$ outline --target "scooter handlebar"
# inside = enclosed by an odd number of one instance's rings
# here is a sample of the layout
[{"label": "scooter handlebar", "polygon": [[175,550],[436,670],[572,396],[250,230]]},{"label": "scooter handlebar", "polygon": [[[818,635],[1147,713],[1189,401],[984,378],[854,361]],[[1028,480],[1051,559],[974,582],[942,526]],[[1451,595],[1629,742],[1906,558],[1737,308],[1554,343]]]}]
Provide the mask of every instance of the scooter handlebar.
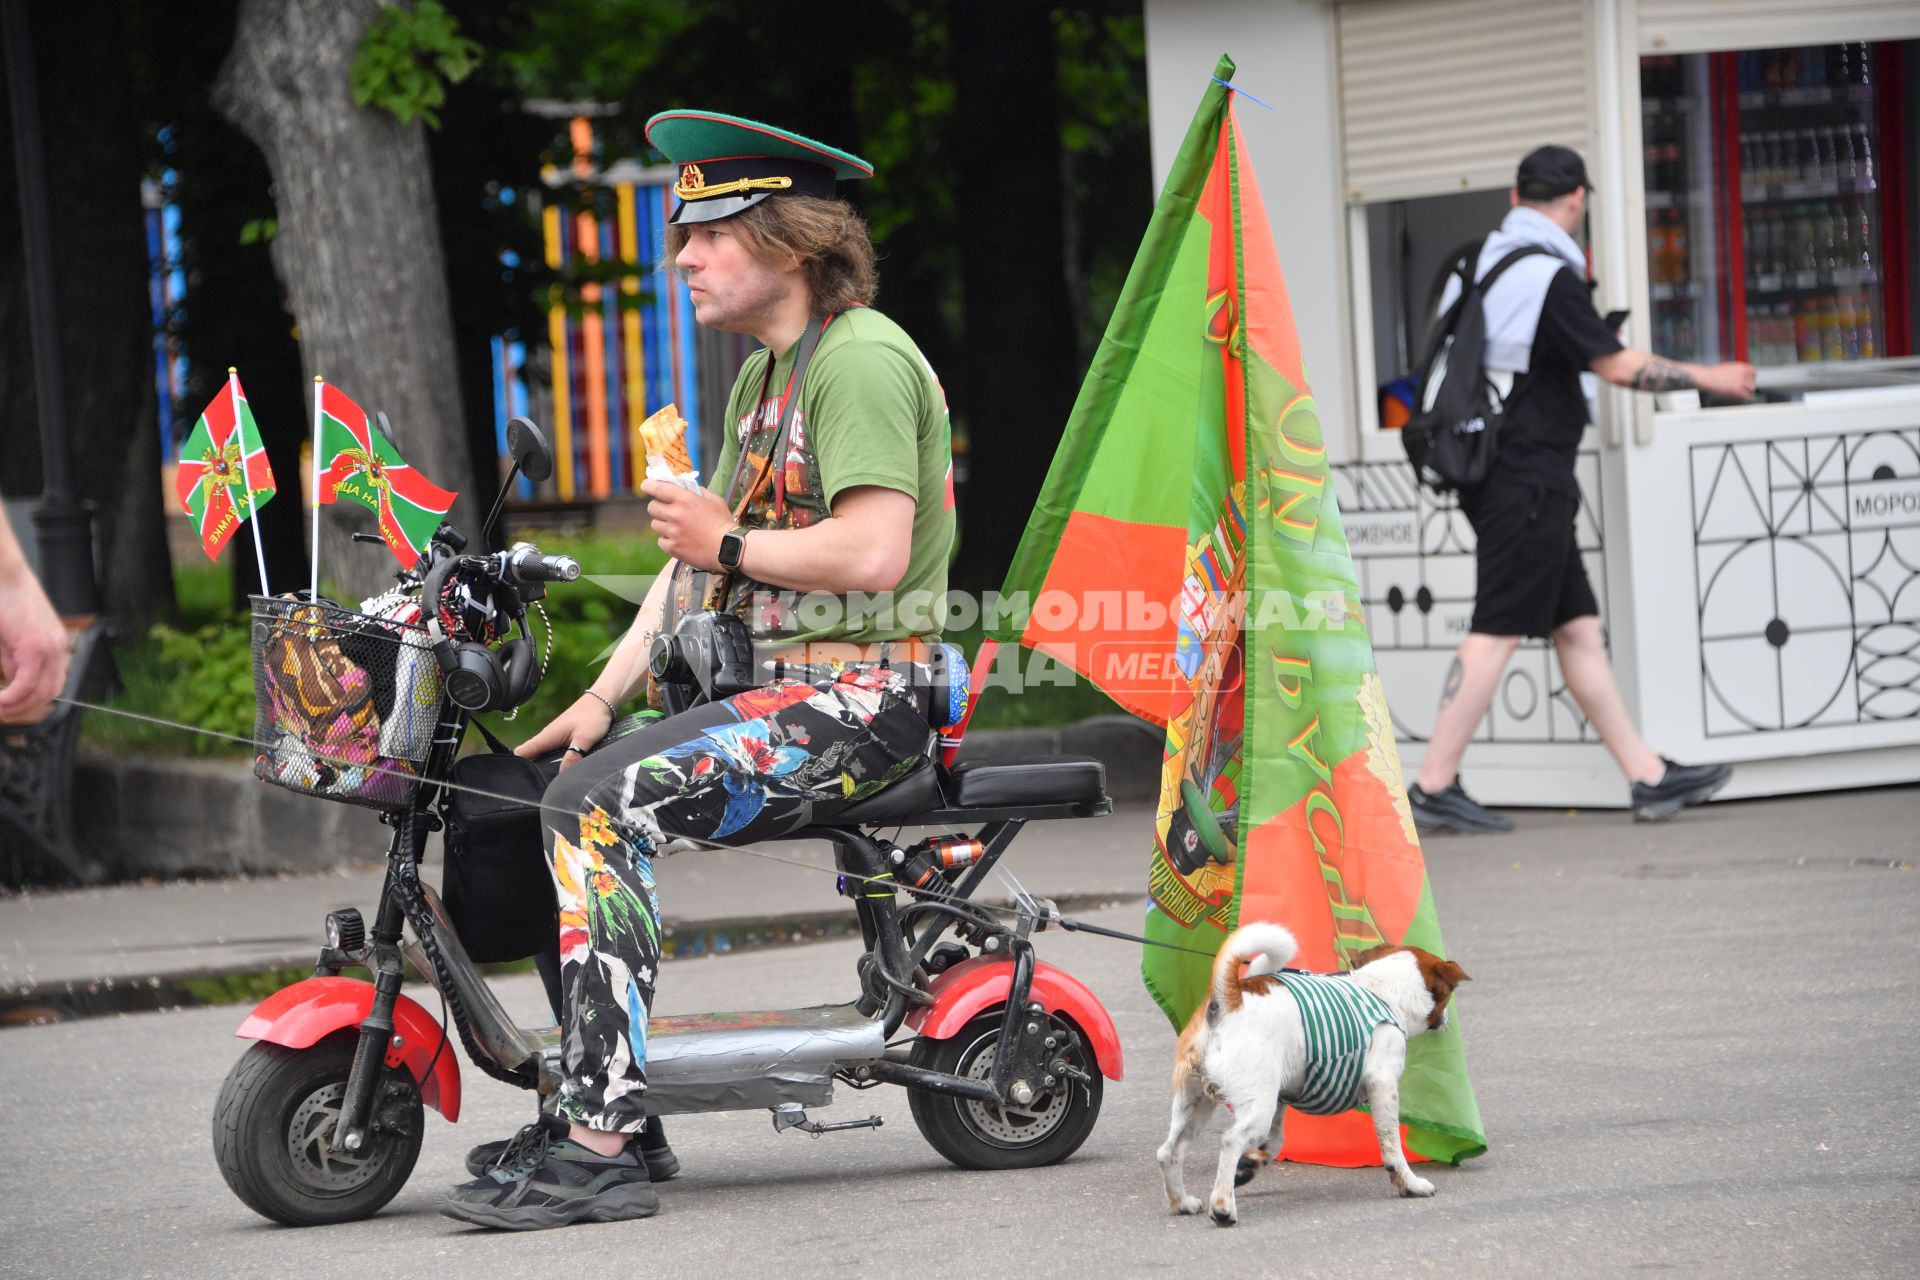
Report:
[{"label": "scooter handlebar", "polygon": [[533,544],[520,543],[506,553],[504,568],[509,578],[521,582],[571,582],[578,579],[581,571],[578,562],[570,556],[542,554]]}]

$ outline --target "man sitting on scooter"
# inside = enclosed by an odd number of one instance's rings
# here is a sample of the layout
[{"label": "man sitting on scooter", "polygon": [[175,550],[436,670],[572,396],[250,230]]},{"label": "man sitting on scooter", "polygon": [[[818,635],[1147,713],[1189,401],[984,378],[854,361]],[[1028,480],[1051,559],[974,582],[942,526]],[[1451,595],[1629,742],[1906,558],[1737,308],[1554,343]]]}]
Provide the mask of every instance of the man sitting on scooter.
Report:
[{"label": "man sitting on scooter", "polygon": [[[577,702],[518,749],[523,756],[566,751],[562,774],[544,796],[545,846],[559,895],[564,1080],[555,1121],[529,1126],[483,1176],[450,1190],[441,1210],[468,1223],[522,1229],[651,1216],[658,1207],[648,1168],[663,1176],[678,1164],[645,1120],[646,1026],[660,960],[658,908],[650,857],[679,838],[738,846],[823,821],[928,763],[936,735],[908,687],[933,625],[890,602],[941,598],[955,529],[948,485],[950,446],[944,396],[925,359],[900,327],[870,307],[876,291],[874,252],[863,220],[835,194],[835,181],[872,175],[865,160],[783,130],[714,113],[678,110],[653,117],[647,137],[681,169],[667,246],[701,325],[755,337],[766,347],[746,360],[727,404],[728,438],[707,490],[651,479],[643,487],[660,545],[672,558],[603,671]],[[807,672],[667,717],[587,755],[646,678],[649,651],[664,622],[704,605],[748,624],[760,673],[774,657]]]}]

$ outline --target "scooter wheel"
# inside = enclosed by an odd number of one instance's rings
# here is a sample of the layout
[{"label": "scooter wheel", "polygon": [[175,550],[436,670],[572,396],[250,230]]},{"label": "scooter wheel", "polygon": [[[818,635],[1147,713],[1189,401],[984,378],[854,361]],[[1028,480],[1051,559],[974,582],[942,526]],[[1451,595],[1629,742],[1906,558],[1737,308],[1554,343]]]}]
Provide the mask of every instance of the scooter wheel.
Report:
[{"label": "scooter wheel", "polygon": [[[1073,1029],[1080,1045],[1068,1055],[1070,1063],[1086,1075],[1086,1080],[1069,1080],[1028,1107],[1003,1106],[917,1089],[908,1089],[910,1109],[917,1126],[931,1146],[954,1165],[968,1170],[1003,1170],[1040,1167],[1064,1161],[1079,1148],[1091,1132],[1102,1104],[1104,1080],[1087,1050],[1085,1033],[1064,1014],[1053,1014],[1055,1020]],[[980,1080],[990,1079],[999,1039],[1004,1006],[997,1006],[975,1018],[950,1039],[916,1041],[912,1063],[930,1070]]]},{"label": "scooter wheel", "polygon": [[222,1085],[212,1124],[215,1158],[228,1185],[243,1202],[265,1217],[287,1225],[306,1226],[364,1219],[386,1205],[406,1182],[417,1160],[423,1137],[423,1114],[418,1092],[406,1072],[392,1073],[379,1085],[367,1152],[351,1157],[331,1147],[353,1059],[356,1037],[342,1032],[301,1051],[259,1041],[247,1048]]}]

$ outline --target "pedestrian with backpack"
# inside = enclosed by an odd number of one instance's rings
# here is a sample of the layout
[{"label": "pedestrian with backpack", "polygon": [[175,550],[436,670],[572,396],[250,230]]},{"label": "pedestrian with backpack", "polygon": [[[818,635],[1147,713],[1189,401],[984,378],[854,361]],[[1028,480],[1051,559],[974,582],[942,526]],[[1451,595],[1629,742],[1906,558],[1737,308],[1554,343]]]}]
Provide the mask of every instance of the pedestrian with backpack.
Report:
[{"label": "pedestrian with backpack", "polygon": [[1584,226],[1589,185],[1582,157],[1564,146],[1542,146],[1520,161],[1508,216],[1474,254],[1466,254],[1444,291],[1405,443],[1425,483],[1454,492],[1476,536],[1477,588],[1470,630],[1448,671],[1427,753],[1408,795],[1421,833],[1509,831],[1514,824],[1468,798],[1458,779],[1459,764],[1515,650],[1526,637],[1551,637],[1568,689],[1628,780],[1635,819],[1657,822],[1712,797],[1732,775],[1727,765],[1687,766],[1664,759],[1645,743],[1628,714],[1610,666],[1595,598],[1574,536],[1579,493],[1573,465],[1591,410],[1596,377],[1641,392],[1695,389],[1738,400],[1752,397],[1756,372],[1747,364],[1690,365],[1625,347],[1592,305],[1586,255],[1573,235]]}]

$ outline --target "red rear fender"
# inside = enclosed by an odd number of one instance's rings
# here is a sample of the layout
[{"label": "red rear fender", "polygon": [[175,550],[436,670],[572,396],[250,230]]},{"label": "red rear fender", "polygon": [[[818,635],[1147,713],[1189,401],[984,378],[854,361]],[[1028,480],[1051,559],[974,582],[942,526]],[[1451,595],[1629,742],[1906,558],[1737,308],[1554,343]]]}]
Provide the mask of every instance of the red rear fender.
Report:
[{"label": "red rear fender", "polygon": [[[922,1035],[935,1039],[947,1039],[958,1033],[974,1017],[1006,1001],[1012,985],[1012,960],[976,956],[936,976],[929,987],[936,1003],[918,1008],[908,1016],[906,1023]],[[1094,994],[1073,976],[1037,961],[1030,992],[1049,1012],[1068,1015],[1085,1033],[1102,1074],[1116,1081],[1122,1078],[1123,1065],[1119,1038],[1111,1018]]]},{"label": "red rear fender", "polygon": [[[277,1044],[292,1049],[305,1049],[339,1030],[356,1030],[371,1010],[376,988],[365,980],[333,976],[308,978],[280,990],[257,1006],[237,1030],[236,1036]],[[390,1042],[385,1060],[389,1067],[406,1064],[419,1086],[422,1102],[440,1111],[449,1122],[459,1119],[461,1088],[457,1058],[451,1045],[441,1051],[443,1031],[437,1020],[415,1001],[402,994],[397,998],[394,1015],[396,1045]]]}]

